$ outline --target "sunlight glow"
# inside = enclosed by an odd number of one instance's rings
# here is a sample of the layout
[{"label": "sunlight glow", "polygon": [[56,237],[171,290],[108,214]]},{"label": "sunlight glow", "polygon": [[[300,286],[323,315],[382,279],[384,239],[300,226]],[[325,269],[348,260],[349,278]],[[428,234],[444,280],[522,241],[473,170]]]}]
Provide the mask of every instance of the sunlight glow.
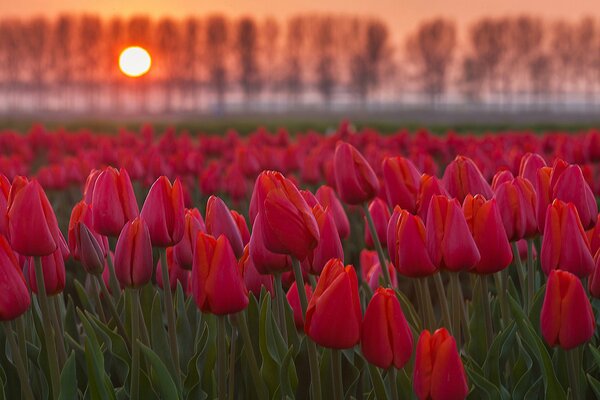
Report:
[{"label": "sunlight glow", "polygon": [[142,47],[136,46],[125,48],[121,53],[119,59],[119,68],[126,76],[133,77],[139,77],[147,73],[150,69],[152,61],[149,52]]}]

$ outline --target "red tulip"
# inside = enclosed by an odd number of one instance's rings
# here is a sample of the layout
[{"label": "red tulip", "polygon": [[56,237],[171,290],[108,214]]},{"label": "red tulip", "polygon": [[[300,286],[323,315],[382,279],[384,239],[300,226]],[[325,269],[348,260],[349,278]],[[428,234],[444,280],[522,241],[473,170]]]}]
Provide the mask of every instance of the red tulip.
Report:
[{"label": "red tulip", "polygon": [[126,223],[138,216],[139,210],[131,182],[126,170],[122,168],[118,171],[114,168],[108,166],[97,178],[93,190],[92,198],[93,216],[93,227],[95,231],[102,235],[109,236],[118,236]]},{"label": "red tulip", "polygon": [[[286,298],[293,312],[294,320],[296,328],[300,330],[304,329],[304,319],[301,306],[299,294],[297,288],[296,282],[293,282],[288,291],[286,295]],[[312,288],[309,284],[305,284],[305,288],[307,299],[310,302],[312,298],[313,294]]]},{"label": "red tulip", "polygon": [[8,321],[17,318],[28,310],[31,301],[28,289],[17,259],[7,240],[4,236],[0,235],[0,285],[3,289],[0,293],[0,321]]},{"label": "red tulip", "polygon": [[262,218],[256,218],[253,228],[249,244],[249,253],[255,267],[260,274],[275,274],[285,272],[291,270],[292,266],[291,261],[291,257],[288,255],[274,253],[267,249],[264,243],[262,225],[263,223]]},{"label": "red tulip", "polygon": [[[365,280],[369,286],[372,291],[374,291],[380,286],[382,282],[381,280],[383,276],[381,266],[378,260],[369,269],[366,273],[366,277]],[[388,262],[388,271],[392,287],[397,287],[397,280],[396,271],[392,263]]]},{"label": "red tulip", "polygon": [[397,205],[413,213],[417,213],[417,198],[419,191],[421,180],[421,175],[413,163],[409,159],[402,157],[390,157],[384,159],[382,166],[383,177],[388,205],[393,208]]},{"label": "red tulip", "polygon": [[543,233],[545,224],[546,211],[552,200],[552,196],[550,182],[550,177],[553,170],[549,167],[542,167],[537,172],[536,199],[537,220],[538,226],[538,232]]},{"label": "red tulip", "polygon": [[91,204],[93,200],[93,194],[95,185],[98,178],[102,171],[98,169],[92,169],[87,176],[83,191],[83,199],[87,204]]},{"label": "red tulip", "polygon": [[91,206],[82,201],[75,205],[72,211],[69,223],[68,232],[68,242],[70,251],[75,259],[81,261],[87,272],[92,273],[100,273],[103,269],[107,251],[109,246],[107,238],[95,232],[91,229],[92,223],[92,213]]},{"label": "red tulip", "polygon": [[217,237],[223,235],[227,238],[237,258],[243,254],[244,245],[240,231],[232,214],[223,200],[215,196],[210,196],[207,202],[205,223],[206,223],[206,232],[214,237]]},{"label": "red tulip", "polygon": [[417,343],[413,379],[413,385],[415,393],[420,400],[465,399],[469,391],[467,380],[462,361],[458,352],[455,340],[445,328],[439,328],[432,336],[427,329],[422,332]]},{"label": "red tulip", "polygon": [[11,247],[17,252],[25,256],[45,256],[53,254],[64,240],[58,226],[57,220],[53,210],[42,188],[36,180],[27,181],[25,177],[17,177],[13,182],[9,195],[7,209],[8,230]]},{"label": "red tulip", "polygon": [[513,257],[512,252],[495,199],[486,200],[480,195],[467,195],[463,204],[463,209],[467,223],[474,239],[481,256],[480,262],[476,264],[472,271],[481,274],[488,274],[497,272],[507,267],[511,262]]},{"label": "red tulip", "polygon": [[379,262],[377,252],[373,250],[363,249],[359,253],[360,265],[361,275],[363,280],[368,280],[367,275],[370,270],[373,266]]},{"label": "red tulip", "polygon": [[243,245],[246,246],[250,239],[250,233],[246,221],[245,217],[241,214],[234,210],[231,210],[231,214],[234,221],[237,227],[241,237]]},{"label": "red tulip", "polygon": [[411,214],[407,211],[396,208],[390,220],[387,233],[388,251],[390,257],[399,274],[410,277],[422,277],[431,275],[437,271],[437,269],[430,259],[426,244],[426,229],[424,224],[420,217]]},{"label": "red tulip", "polygon": [[400,369],[408,362],[411,356],[413,347],[413,335],[403,313],[399,302],[393,289],[378,288],[366,309],[361,330],[361,351],[368,362],[380,368],[387,369],[393,367]]},{"label": "red tulip", "polygon": [[[171,291],[175,291],[177,288],[177,284],[180,283],[185,294],[188,283],[190,272],[182,268],[178,263],[174,256],[173,247],[166,248],[166,256],[167,266],[168,270],[170,287]],[[156,281],[158,285],[161,289],[164,289],[163,285],[162,274],[162,267],[161,262],[162,261],[158,260],[156,268]]]},{"label": "red tulip", "polygon": [[357,344],[360,339],[360,329],[362,318],[358,289],[358,282],[353,266],[344,267],[343,262],[338,259],[332,259],[325,266],[319,279],[316,288],[308,306],[306,314],[305,331],[310,338],[318,344],[324,347],[339,349],[350,348]]},{"label": "red tulip", "polygon": [[338,233],[341,239],[347,238],[350,234],[350,226],[348,218],[344,209],[341,203],[337,197],[334,190],[330,186],[323,185],[316,191],[315,197],[322,206],[329,209],[332,214],[337,227]]},{"label": "red tulip", "polygon": [[586,229],[593,227],[598,214],[598,209],[595,197],[590,187],[584,178],[581,168],[577,165],[570,165],[559,176],[553,188],[553,198],[561,200],[567,203],[572,202],[576,207],[583,226]]},{"label": "red tulip", "polygon": [[152,246],[149,230],[145,222],[140,216],[125,224],[117,241],[114,257],[114,265],[117,278],[122,286],[126,287],[135,288],[141,287],[150,281],[152,276],[153,268]]},{"label": "red tulip", "polygon": [[186,209],[185,213],[184,232],[182,240],[173,247],[174,256],[181,268],[188,270],[191,270],[193,262],[193,249],[195,245],[195,242],[198,232],[206,232],[204,221],[198,209],[194,208],[192,209]]},{"label": "red tulip", "polygon": [[257,176],[251,197],[249,208],[249,220],[251,225],[254,225],[255,220],[260,210],[263,207],[265,199],[269,191],[277,186],[279,181],[285,179],[281,173],[274,171],[263,171]]},{"label": "red tulip", "polygon": [[575,206],[571,203],[567,204],[559,200],[554,200],[547,210],[545,227],[541,249],[541,266],[543,271],[548,275],[553,269],[559,269],[568,271],[582,278],[588,276],[592,271],[594,267],[594,262],[590,251],[590,247],[587,236],[582,226]]},{"label": "red tulip", "polygon": [[426,242],[430,258],[435,266],[453,271],[469,270],[479,263],[481,257],[474,240],[470,232],[464,215],[457,199],[449,199],[441,194],[432,198],[428,213],[426,229]]},{"label": "red tulip", "polygon": [[590,295],[596,298],[600,298],[600,253],[596,253],[595,258],[595,265],[593,270],[591,274],[588,279],[588,288]]},{"label": "red tulip", "polygon": [[543,157],[536,153],[526,153],[521,159],[519,170],[519,176],[530,181],[534,187],[537,193],[537,188],[536,186],[538,170],[543,167],[546,167],[546,163]]},{"label": "red tulip", "polygon": [[0,173],[0,235],[7,235],[8,233],[7,205],[11,186],[10,181],[4,175]]},{"label": "red tulip", "polygon": [[496,199],[504,227],[509,241],[513,241],[525,238],[529,238],[537,234],[536,208],[536,194],[530,182],[521,177],[517,177],[511,181],[501,184],[496,191]]},{"label": "red tulip", "polygon": [[417,204],[418,214],[425,223],[426,221],[429,207],[432,197],[436,195],[442,195],[449,197],[448,193],[439,180],[434,176],[424,174],[421,179],[420,191],[417,200]]},{"label": "red tulip", "polygon": [[247,290],[244,284],[235,256],[227,238],[223,234],[216,239],[209,235],[202,233],[198,233],[194,255],[194,262],[192,270],[192,294],[199,309],[203,312],[218,315],[224,315],[236,313],[246,308],[249,302]]},{"label": "red tulip", "polygon": [[307,266],[307,270],[312,274],[319,275],[327,262],[333,258],[344,259],[344,255],[343,248],[337,230],[336,226],[331,213],[328,209],[324,209],[319,205],[313,206],[313,212],[319,228],[319,233],[320,239],[317,245],[304,261]]},{"label": "red tulip", "polygon": [[180,182],[177,178],[172,186],[169,180],[165,176],[161,176],[155,182],[150,189],[141,211],[140,216],[147,224],[153,246],[158,247],[167,247],[175,245],[183,239],[185,220],[185,216],[182,187]]},{"label": "red tulip", "polygon": [[495,192],[500,185],[506,182],[511,182],[514,178],[513,173],[508,170],[502,170],[497,172],[494,176],[492,180],[492,184],[491,186],[493,191]]},{"label": "red tulip", "polygon": [[559,346],[567,350],[575,348],[591,339],[595,331],[595,318],[591,305],[580,280],[568,271],[552,270],[548,278],[544,300],[540,316],[541,334],[550,347]]},{"label": "red tulip", "polygon": [[346,204],[357,205],[372,200],[377,194],[379,190],[379,182],[372,168],[360,152],[351,145],[343,142],[338,142],[333,159],[336,185],[339,196]]},{"label": "red tulip", "polygon": [[486,198],[491,198],[493,193],[489,184],[484,178],[476,164],[470,158],[462,156],[457,156],[446,168],[443,176],[442,181],[450,196],[457,198],[459,202],[463,202],[467,194],[481,194]]},{"label": "red tulip", "polygon": [[[41,257],[41,262],[43,271],[44,283],[47,296],[52,296],[62,292],[64,290],[66,282],[66,275],[64,259],[60,249],[57,249],[54,253]],[[34,257],[29,258],[28,273],[29,281],[32,291],[37,294],[38,292],[38,288],[36,278],[36,272],[34,264]]]},{"label": "red tulip", "polygon": [[[387,228],[390,217],[389,209],[384,201],[380,198],[376,198],[369,204],[369,211],[371,214],[377,235],[383,247],[386,247],[387,243]],[[370,248],[374,248],[374,242],[367,224],[366,217],[364,218],[364,238],[366,247]]]},{"label": "red tulip", "polygon": [[262,219],[261,224],[265,248],[274,253],[291,255],[302,261],[317,245],[320,237],[318,225],[310,208],[293,183],[280,174],[275,176],[274,182],[276,186],[270,189],[264,198],[264,202],[259,205],[259,215]]},{"label": "red tulip", "polygon": [[273,286],[273,275],[264,275],[259,273],[254,264],[249,252],[249,246],[247,245],[244,250],[244,252],[238,263],[245,285],[249,292],[253,293],[258,300],[263,286],[273,297],[275,293]]}]

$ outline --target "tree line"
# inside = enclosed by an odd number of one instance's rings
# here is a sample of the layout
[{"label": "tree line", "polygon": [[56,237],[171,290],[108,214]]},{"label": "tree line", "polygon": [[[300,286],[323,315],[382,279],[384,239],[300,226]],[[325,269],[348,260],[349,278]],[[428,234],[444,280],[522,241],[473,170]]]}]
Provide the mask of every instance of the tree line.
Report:
[{"label": "tree line", "polygon": [[[425,21],[405,38],[396,38],[385,21],[370,17],[306,14],[283,20],[248,17],[234,18],[218,15],[182,19],[139,17],[104,19],[95,15],[62,15],[54,19],[39,17],[24,19],[0,18],[0,89],[4,110],[23,109],[124,109],[134,104],[145,109],[164,111],[253,106],[259,104],[284,104],[290,107],[305,104],[335,105],[350,101],[360,105],[417,102],[439,103],[461,101],[509,105],[521,102],[591,102],[600,90],[600,23],[591,17],[575,21],[548,21],[527,15],[483,18],[460,30],[452,20],[440,18]],[[151,73],[135,80],[122,75],[117,66],[120,51],[128,45],[139,45],[148,49],[154,59]]]}]

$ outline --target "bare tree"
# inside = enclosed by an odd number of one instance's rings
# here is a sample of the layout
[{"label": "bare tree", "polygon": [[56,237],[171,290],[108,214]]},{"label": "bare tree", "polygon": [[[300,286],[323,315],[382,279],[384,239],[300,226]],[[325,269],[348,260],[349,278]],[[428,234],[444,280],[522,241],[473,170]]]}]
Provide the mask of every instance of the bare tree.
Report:
[{"label": "bare tree", "polygon": [[164,106],[167,111],[173,111],[176,88],[178,88],[181,77],[182,66],[180,62],[180,51],[181,41],[177,23],[172,18],[162,18],[156,27],[156,50],[158,54],[156,58],[158,63],[157,69],[160,74],[160,82],[164,95]]},{"label": "bare tree", "polygon": [[207,37],[206,44],[206,59],[209,71],[209,77],[213,91],[217,98],[217,103],[220,113],[225,105],[225,93],[228,81],[227,59],[229,40],[229,24],[225,17],[218,15],[208,17],[206,32]]},{"label": "bare tree", "polygon": [[287,28],[285,51],[285,58],[284,85],[292,101],[297,101],[304,89],[305,76],[305,66],[303,58],[303,51],[307,42],[307,25],[308,19],[301,17],[295,17],[288,21]]},{"label": "bare tree", "polygon": [[256,23],[252,18],[244,17],[238,21],[237,28],[236,49],[238,61],[237,62],[239,78],[239,83],[244,93],[247,104],[251,99],[260,89],[261,79],[257,57],[258,53],[259,37]]},{"label": "bare tree", "polygon": [[81,72],[79,78],[82,87],[87,93],[89,103],[93,108],[96,104],[97,100],[96,92],[98,79],[99,66],[97,61],[101,46],[101,41],[103,37],[103,26],[100,17],[91,15],[84,15],[79,21],[78,25],[77,46],[77,54],[79,57],[79,61],[77,70]]},{"label": "bare tree", "polygon": [[195,110],[199,107],[199,92],[201,88],[200,84],[201,80],[200,72],[201,58],[201,43],[202,25],[200,20],[195,17],[190,17],[186,19],[183,29],[184,30],[182,39],[183,43],[182,71],[183,75],[182,83],[185,96],[192,99],[192,105]]},{"label": "bare tree", "polygon": [[428,95],[433,105],[439,97],[444,94],[447,88],[448,71],[454,55],[457,39],[455,24],[451,21],[442,18],[438,18],[433,20],[425,22],[418,28],[417,32],[409,37],[407,43],[406,48],[409,59],[415,64],[419,73],[423,91]]}]

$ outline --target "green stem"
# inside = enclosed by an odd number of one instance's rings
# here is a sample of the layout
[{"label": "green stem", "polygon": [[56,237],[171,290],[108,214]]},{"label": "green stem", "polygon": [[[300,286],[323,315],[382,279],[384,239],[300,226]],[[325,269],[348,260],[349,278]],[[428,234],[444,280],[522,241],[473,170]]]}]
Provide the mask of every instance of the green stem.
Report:
[{"label": "green stem", "polygon": [[129,351],[133,350],[132,349],[132,343],[130,338],[125,328],[118,312],[114,303],[114,299],[111,297],[109,292],[101,275],[95,275],[94,277],[100,287],[100,289],[108,305],[108,308],[113,320],[115,321],[119,334],[124,338]]},{"label": "green stem", "polygon": [[420,312],[422,316],[425,327],[430,330],[434,328],[434,322],[431,314],[432,310],[429,309],[427,302],[424,285],[426,283],[420,278],[415,278],[415,284],[418,296]]},{"label": "green stem", "polygon": [[505,283],[505,279],[508,275],[507,269],[497,272],[494,276],[496,290],[500,306],[502,317],[502,327],[505,328],[510,322],[510,313],[505,291],[507,290]]},{"label": "green stem", "polygon": [[139,293],[138,289],[129,289],[132,297],[131,308],[131,328],[133,344],[132,345],[132,362],[131,377],[130,398],[133,400],[139,400],[139,387],[140,365],[140,346],[138,341],[139,337],[139,326],[140,322],[139,319],[140,315],[138,306],[139,302]]},{"label": "green stem", "polygon": [[392,287],[392,284],[388,268],[387,267],[387,263],[380,240],[379,240],[372,217],[368,207],[368,203],[363,203],[363,209],[367,220],[368,226],[375,248],[377,252],[385,284],[388,287]]},{"label": "green stem", "polygon": [[459,297],[459,289],[460,283],[459,279],[458,272],[451,272],[450,275],[450,279],[452,302],[452,333],[457,343],[459,350],[462,348],[461,325],[461,306],[460,304],[461,300]]},{"label": "green stem", "polygon": [[287,344],[288,341],[287,326],[285,314],[285,301],[287,301],[284,293],[281,273],[277,273],[275,276],[275,283],[276,297],[277,317],[280,330],[285,343]]},{"label": "green stem", "polygon": [[64,341],[64,332],[61,325],[59,321],[58,312],[56,305],[56,300],[56,296],[48,299],[50,303],[49,308],[51,316],[51,320],[53,327],[55,335],[54,335],[56,343],[58,356],[59,367],[61,370],[66,361],[67,357]]},{"label": "green stem", "polygon": [[580,368],[580,366],[577,361],[577,348],[565,351],[567,360],[567,366],[569,382],[572,394],[572,400],[579,400],[583,399],[580,389],[578,380]]},{"label": "green stem", "polygon": [[236,341],[238,333],[236,328],[232,324],[232,331],[230,343],[230,347],[229,356],[230,354],[229,363],[228,390],[228,399],[233,400],[235,391],[234,392],[235,386],[235,372],[236,350]]},{"label": "green stem", "polygon": [[26,315],[22,315],[16,319],[16,326],[18,341],[19,348],[21,357],[24,362],[24,366],[28,377],[28,367],[27,344],[27,339],[24,320],[26,317]]},{"label": "green stem", "polygon": [[434,280],[436,288],[437,294],[440,304],[443,318],[445,326],[451,327],[451,322],[450,309],[447,298],[440,270],[434,274]]},{"label": "green stem", "polygon": [[[535,269],[533,261],[533,239],[528,239],[527,242],[528,251],[527,264],[527,296],[528,302],[527,300],[528,307],[533,307],[533,300],[535,293]],[[529,311],[529,308],[526,310]]]},{"label": "green stem", "polygon": [[224,400],[227,398],[226,391],[227,393],[226,370],[227,353],[226,346],[226,316],[220,314],[218,318],[217,346],[218,350],[217,356],[217,360],[218,396],[218,400]]},{"label": "green stem", "polygon": [[91,287],[96,304],[96,308],[101,320],[105,323],[109,322],[108,321],[105,314],[103,305],[102,304],[100,293],[100,289],[99,289],[97,280],[93,276],[91,282]]},{"label": "green stem", "polygon": [[423,290],[425,305],[429,316],[432,329],[437,326],[436,318],[432,302],[428,279],[429,278],[425,277],[421,278],[423,283]]},{"label": "green stem", "polygon": [[469,321],[469,317],[466,304],[465,297],[462,290],[462,286],[460,283],[460,274],[458,280],[459,306],[460,304],[461,319],[463,328],[462,330],[466,344],[470,342]]},{"label": "green stem", "polygon": [[480,295],[482,298],[483,303],[484,319],[486,331],[486,348],[490,348],[488,347],[491,346],[493,339],[493,325],[491,312],[491,308],[489,296],[487,277],[486,275],[479,275],[480,285],[479,283]]},{"label": "green stem", "polygon": [[13,333],[12,325],[10,321],[6,321],[3,325],[5,332],[6,337],[10,347],[12,357],[18,373],[21,387],[21,392],[22,398],[29,400],[33,400],[34,398],[32,390],[30,384],[29,378],[25,364],[26,360],[24,361],[21,356],[19,348],[15,340]]},{"label": "green stem", "polygon": [[179,354],[176,331],[175,310],[173,303],[173,298],[170,286],[170,280],[167,263],[166,248],[160,248],[160,255],[162,278],[165,310],[167,317],[169,339],[171,355],[175,365],[176,371],[173,372],[178,382],[178,387],[181,388],[180,373]]},{"label": "green stem", "polygon": [[342,378],[341,359],[341,351],[338,349],[332,349],[332,363],[333,391],[334,399],[343,399],[344,395]]},{"label": "green stem", "polygon": [[388,374],[388,378],[391,390],[392,400],[398,400],[400,399],[398,391],[396,375],[396,370],[393,366],[389,369]]},{"label": "green stem", "polygon": [[139,326],[140,330],[140,338],[141,342],[147,346],[150,346],[150,340],[144,315],[140,302],[138,302],[137,306],[140,318],[140,322]]},{"label": "green stem", "polygon": [[[313,396],[313,400],[321,400],[322,396],[321,392],[320,375],[317,354],[316,344],[308,337],[307,344],[309,361]],[[296,282],[300,300],[303,317],[305,321],[307,306],[308,308],[308,302],[301,269],[299,261],[294,257],[292,257],[292,262],[295,279]]]},{"label": "green stem", "polygon": [[[523,298],[523,302],[525,306],[523,309],[528,310],[526,290],[525,279],[523,268],[517,244],[514,240],[511,244],[513,249],[513,258],[515,262],[519,283],[520,288]],[[509,288],[504,288],[507,289]]]},{"label": "green stem", "polygon": [[259,369],[255,354],[246,319],[245,314],[242,312],[235,315],[236,321],[244,343],[244,349],[249,365],[251,376],[259,399],[268,398],[268,392],[262,379],[259,374]]},{"label": "green stem", "polygon": [[57,399],[59,395],[60,376],[59,369],[54,330],[53,329],[49,307],[48,298],[46,294],[44,275],[41,261],[41,257],[37,256],[34,259],[36,274],[36,280],[38,292],[38,297],[44,330],[42,334],[44,337],[45,343],[47,350],[47,357],[50,373],[50,379],[52,390],[52,398]]},{"label": "green stem", "polygon": [[109,270],[109,282],[115,303],[119,302],[121,294],[121,290],[116,274],[112,257],[108,250],[106,260],[107,258],[107,263]]}]

